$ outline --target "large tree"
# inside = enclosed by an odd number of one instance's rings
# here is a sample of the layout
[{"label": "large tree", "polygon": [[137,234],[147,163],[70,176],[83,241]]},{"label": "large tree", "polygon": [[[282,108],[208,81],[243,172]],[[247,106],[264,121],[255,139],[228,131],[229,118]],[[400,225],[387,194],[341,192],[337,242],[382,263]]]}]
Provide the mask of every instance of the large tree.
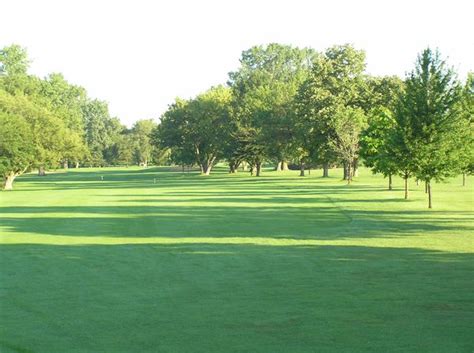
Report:
[{"label": "large tree", "polygon": [[0,173],[3,179],[2,188],[5,190],[12,190],[15,178],[25,172],[35,160],[35,147],[33,143],[33,139],[31,127],[23,116],[0,111]]},{"label": "large tree", "polygon": [[[295,113],[293,102],[299,86],[306,78],[316,53],[311,49],[306,48],[302,49],[286,45],[273,43],[266,46],[255,46],[243,52],[240,61],[240,67],[237,71],[229,73],[229,84],[233,91],[235,99],[234,104],[236,114],[240,121],[239,127],[255,133],[255,139],[248,140],[265,144],[265,156],[276,161],[279,169],[287,169],[287,163],[294,155],[294,135]],[[239,135],[248,135],[244,131]]]},{"label": "large tree", "polygon": [[156,126],[156,123],[151,119],[146,119],[144,120],[140,120],[135,123],[131,130],[131,137],[135,143],[133,155],[135,161],[139,166],[147,167],[152,157],[153,151],[153,146],[151,143],[151,134],[153,130]]},{"label": "large tree", "polygon": [[88,100],[82,105],[82,112],[85,124],[85,137],[90,154],[90,159],[89,163],[96,166],[102,166],[111,162],[105,159],[107,149],[110,148],[123,130],[123,127],[118,119],[110,116],[107,103],[96,99]]},{"label": "large tree", "polygon": [[460,110],[461,88],[452,69],[448,67],[438,52],[427,48],[418,57],[415,68],[406,79],[406,89],[397,109],[398,121],[404,121],[403,131],[405,144],[411,158],[411,172],[420,180],[426,182],[428,194],[428,207],[432,209],[432,180],[439,181],[458,172],[459,155],[464,140],[459,138],[469,127],[468,122]]},{"label": "large tree", "polygon": [[160,123],[153,133],[153,140],[162,148],[170,148],[176,152],[171,155],[175,157],[183,157],[183,164],[191,164],[191,156],[194,163],[199,164],[202,175],[209,175],[215,163],[224,156],[225,142],[230,136],[231,121],[230,105],[232,96],[230,89],[222,86],[216,86],[188,101],[179,99],[173,104],[163,116]]},{"label": "large tree", "polygon": [[383,107],[379,107],[370,111],[368,118],[367,128],[362,132],[360,141],[361,147],[360,152],[366,166],[372,169],[373,173],[381,173],[384,177],[388,177],[388,189],[392,190],[392,184],[393,176],[400,172],[395,152],[391,147],[390,143],[391,135],[395,126],[395,121],[392,112],[388,109]]},{"label": "large tree", "polygon": [[[351,116],[359,122],[361,116],[360,111],[356,114],[349,113],[361,108],[360,88],[363,83],[363,73],[365,66],[365,53],[348,45],[331,47],[315,60],[310,74],[307,80],[301,85],[296,103],[299,124],[303,125],[312,136],[311,141],[315,146],[308,149],[318,154],[312,158],[319,161],[324,167],[324,176],[328,175],[327,171],[330,164],[341,160],[345,163],[346,171],[354,164],[354,159],[348,167],[347,154],[343,153],[340,144],[343,140],[349,143],[353,136],[349,140],[346,129],[356,129],[349,133],[358,135],[360,128],[358,123],[346,121]],[[354,151],[354,157],[358,151]],[[346,136],[341,139],[342,135]]]},{"label": "large tree", "polygon": [[[21,94],[16,95],[12,95],[0,88],[0,112],[4,114],[5,128],[0,136],[2,143],[8,145],[8,141],[13,142],[16,147],[9,148],[3,147],[3,151],[10,151],[1,157],[9,156],[15,160],[14,151],[20,151],[23,156],[27,151],[31,151],[30,147],[33,145],[34,149],[33,155],[28,166],[20,168],[16,162],[6,163],[2,164],[15,166],[14,170],[10,170],[14,174],[11,184],[15,177],[26,171],[29,167],[36,167],[43,169],[50,165],[56,165],[60,158],[64,142],[62,138],[65,134],[66,128],[63,121],[31,97],[28,97]],[[12,128],[18,124],[19,133],[25,136],[29,136],[28,140],[13,141],[11,137]],[[11,119],[17,119],[19,123],[13,123]],[[22,162],[27,158],[21,157]]]}]

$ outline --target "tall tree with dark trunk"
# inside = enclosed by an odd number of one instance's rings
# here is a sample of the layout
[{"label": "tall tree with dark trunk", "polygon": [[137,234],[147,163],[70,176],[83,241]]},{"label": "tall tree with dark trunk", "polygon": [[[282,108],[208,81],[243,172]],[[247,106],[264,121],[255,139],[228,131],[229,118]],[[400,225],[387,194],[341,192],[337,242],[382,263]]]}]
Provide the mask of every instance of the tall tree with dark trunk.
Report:
[{"label": "tall tree with dark trunk", "polygon": [[329,141],[329,145],[337,154],[342,160],[346,169],[346,179],[348,184],[352,183],[355,163],[359,155],[359,144],[360,134],[366,123],[366,117],[361,109],[342,106],[334,110],[334,115],[331,127],[334,133],[333,138]]},{"label": "tall tree with dark trunk", "polygon": [[194,156],[194,162],[200,166],[202,175],[209,175],[215,163],[224,156],[225,141],[230,138],[231,120],[230,108],[231,94],[230,89],[222,86],[217,86],[189,101],[177,100],[162,117],[161,122],[153,132],[153,141],[163,148],[179,149],[181,156]]},{"label": "tall tree with dark trunk", "polygon": [[299,85],[305,80],[316,54],[314,50],[306,48],[302,49],[286,45],[272,43],[266,46],[255,46],[243,52],[240,61],[240,67],[237,71],[229,73],[229,84],[233,91],[235,107],[235,111],[241,123],[242,128],[250,129],[259,135],[257,140],[265,145],[265,156],[275,162],[278,170],[287,170],[289,161],[294,157],[295,145],[295,133],[294,129],[295,119],[295,111],[293,102],[298,90]]},{"label": "tall tree with dark trunk", "polygon": [[[347,121],[348,116],[359,117],[361,113],[355,114],[349,113],[361,108],[360,87],[363,83],[363,73],[365,66],[365,53],[348,45],[331,47],[314,61],[311,72],[307,80],[301,86],[296,101],[296,107],[299,124],[307,127],[308,134],[312,136],[311,141],[315,146],[307,149],[317,154],[312,159],[325,166],[324,171],[327,176],[328,166],[339,160],[347,158],[347,149],[342,147],[342,140],[347,142],[360,133],[355,123]],[[357,129],[349,132],[351,139],[343,126],[348,123],[347,128]],[[351,145],[357,149],[359,145]],[[359,152],[353,151],[354,156]],[[342,119],[338,123],[337,119]]]},{"label": "tall tree with dark trunk", "polygon": [[419,55],[415,68],[407,78],[405,93],[402,97],[397,112],[399,119],[405,121],[404,137],[411,159],[411,170],[418,180],[426,182],[428,194],[428,207],[432,209],[432,181],[440,181],[447,177],[455,174],[458,170],[459,155],[463,140],[459,138],[469,127],[469,123],[460,110],[461,88],[453,72],[441,58],[439,52],[426,49]]},{"label": "tall tree with dark trunk", "polygon": [[33,141],[33,135],[30,126],[24,117],[0,111],[0,173],[3,179],[2,190],[12,190],[15,178],[25,172],[31,165],[34,161],[35,157],[35,147]]}]

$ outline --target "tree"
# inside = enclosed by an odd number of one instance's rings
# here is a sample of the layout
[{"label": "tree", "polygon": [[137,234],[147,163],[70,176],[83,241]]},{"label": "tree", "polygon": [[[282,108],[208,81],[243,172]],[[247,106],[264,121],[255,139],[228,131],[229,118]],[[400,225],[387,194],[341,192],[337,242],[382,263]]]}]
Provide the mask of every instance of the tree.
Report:
[{"label": "tree", "polygon": [[170,148],[175,152],[171,155],[185,158],[186,164],[190,164],[192,155],[193,163],[200,165],[202,175],[209,175],[213,166],[224,154],[225,141],[229,138],[231,116],[230,112],[231,90],[222,86],[217,86],[199,95],[194,99],[187,101],[179,99],[171,106],[161,119],[161,123],[153,133],[153,139],[162,148]]},{"label": "tree", "polygon": [[2,190],[12,190],[15,178],[25,172],[34,161],[35,157],[35,150],[31,128],[26,119],[20,116],[4,112],[0,112],[0,172],[3,179]]},{"label": "tree", "polygon": [[135,123],[131,131],[131,136],[135,144],[133,155],[136,163],[141,166],[147,167],[148,164],[152,157],[153,151],[153,147],[151,143],[151,134],[156,125],[152,119],[146,120],[140,120]]},{"label": "tree", "polygon": [[361,139],[361,149],[360,153],[364,160],[365,165],[372,169],[373,173],[380,173],[389,180],[388,190],[392,190],[392,177],[399,173],[399,167],[397,163],[396,155],[390,144],[391,135],[395,126],[395,122],[393,115],[389,109],[382,107],[371,110],[369,115],[367,128],[362,132]]},{"label": "tree", "polygon": [[470,175],[474,173],[474,124],[474,73],[470,72],[467,77],[466,83],[462,91],[462,100],[460,109],[466,122],[466,129],[460,137],[462,139],[461,148],[459,156],[460,162],[459,160],[460,171],[463,176],[463,187],[466,183],[466,175]]},{"label": "tree", "polygon": [[[363,73],[365,66],[365,53],[355,49],[349,45],[331,47],[314,61],[311,72],[307,80],[301,85],[296,102],[299,123],[307,129],[312,136],[311,141],[315,146],[308,149],[318,154],[311,159],[320,161],[324,168],[324,176],[328,176],[327,171],[330,164],[342,158],[343,160],[348,156],[337,147],[341,142],[348,116],[359,117],[360,113],[354,114],[348,112],[361,107],[360,87],[363,83]],[[356,128],[356,124],[350,123],[347,128]],[[345,171],[352,167],[345,165]],[[336,132],[336,128],[343,129]],[[339,123],[336,119],[342,119]]]},{"label": "tree", "polygon": [[88,148],[90,152],[90,164],[97,166],[102,166],[110,162],[105,159],[105,155],[107,148],[111,147],[118,136],[122,132],[123,128],[118,119],[110,117],[107,103],[96,99],[92,100],[87,100],[82,106],[82,112],[85,123],[85,137]]},{"label": "tree", "polygon": [[266,46],[255,46],[243,52],[240,61],[240,67],[237,71],[229,73],[229,85],[232,89],[235,98],[234,102],[235,112],[240,122],[239,127],[243,129],[251,129],[253,134],[258,133],[258,137],[251,140],[262,142],[265,146],[265,155],[276,161],[278,166],[277,170],[287,169],[287,163],[293,156],[294,126],[295,114],[293,102],[299,86],[307,76],[313,59],[316,55],[314,50],[306,48],[302,49],[280,44],[273,43]]},{"label": "tree", "polygon": [[425,181],[428,193],[428,207],[432,209],[432,180],[440,181],[456,172],[462,140],[458,137],[463,135],[464,131],[469,128],[459,109],[461,98],[461,88],[452,69],[447,67],[445,61],[441,59],[439,52],[427,48],[418,57],[415,69],[411,72],[406,81],[406,89],[397,110],[398,120],[405,122],[403,131],[405,143],[411,158],[411,172],[420,180]]},{"label": "tree", "polygon": [[347,183],[351,184],[353,175],[352,172],[354,164],[359,155],[359,136],[366,123],[366,118],[363,112],[360,108],[355,108],[343,106],[339,106],[335,111],[332,123],[333,123],[332,129],[334,132],[334,136],[329,142],[329,144],[332,148],[343,161],[344,165],[347,169],[346,173],[347,177]]},{"label": "tree", "polygon": [[61,161],[64,168],[68,168],[68,162],[74,162],[77,166],[80,161],[85,159],[88,154],[84,138],[84,120],[82,108],[86,100],[86,91],[81,87],[72,85],[65,80],[62,74],[54,73],[47,76],[46,79],[40,82],[40,90],[38,93],[38,98],[45,102],[42,104],[45,106],[63,121],[67,129],[63,138],[64,145],[62,151]]}]

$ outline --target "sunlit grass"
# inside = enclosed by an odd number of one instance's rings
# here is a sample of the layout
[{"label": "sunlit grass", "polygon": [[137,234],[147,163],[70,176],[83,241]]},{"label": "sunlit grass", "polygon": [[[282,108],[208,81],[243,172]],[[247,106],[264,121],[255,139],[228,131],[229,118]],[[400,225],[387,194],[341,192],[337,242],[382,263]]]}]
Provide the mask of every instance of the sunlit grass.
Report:
[{"label": "sunlit grass", "polygon": [[423,185],[411,184],[411,200],[403,200],[402,180],[396,180],[396,190],[387,192],[385,180],[366,171],[349,187],[340,178],[340,171],[332,171],[332,178],[322,179],[319,170],[302,179],[297,172],[265,172],[262,178],[250,178],[247,174],[229,175],[222,168],[209,177],[162,168],[108,168],[74,170],[52,174],[42,179],[32,174],[19,178],[15,191],[0,193],[0,290],[1,352],[344,352],[468,352],[474,345],[474,286],[473,189],[471,185],[462,188],[460,177],[434,186],[434,210],[428,210]]}]

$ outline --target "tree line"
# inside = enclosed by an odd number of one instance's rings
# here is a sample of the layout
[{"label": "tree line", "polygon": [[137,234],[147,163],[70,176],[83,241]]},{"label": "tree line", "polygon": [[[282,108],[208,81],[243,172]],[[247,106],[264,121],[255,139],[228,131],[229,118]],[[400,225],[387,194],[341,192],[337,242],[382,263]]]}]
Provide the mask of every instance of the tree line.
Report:
[{"label": "tree line", "polygon": [[264,46],[256,46],[242,52],[238,69],[230,73],[227,84],[214,87],[190,99],[177,98],[156,124],[151,120],[138,121],[132,129],[127,129],[115,118],[110,117],[106,103],[89,97],[83,88],[69,84],[59,73],[41,79],[27,74],[28,64],[26,52],[18,46],[5,47],[0,53],[0,165],[4,180],[4,188],[11,188],[14,177],[31,168],[43,169],[57,165],[89,165],[93,166],[138,164],[146,166],[150,161],[187,166],[198,165],[203,175],[209,175],[217,162],[226,161],[232,174],[240,167],[259,177],[264,163],[274,163],[276,170],[287,170],[288,166],[299,169],[302,177],[308,168],[321,167],[325,178],[332,167],[341,166],[344,172],[343,178],[350,184],[357,171],[358,165],[362,163],[388,178],[390,190],[394,174],[405,180],[405,198],[408,198],[408,182],[411,178],[424,183],[431,208],[432,183],[461,173],[465,176],[473,172],[473,111],[474,75],[470,72],[465,83],[461,82],[439,53],[428,48],[418,55],[414,69],[403,79],[396,76],[375,77],[366,73],[365,52],[349,45],[333,46],[323,52],[274,43]]},{"label": "tree line", "polygon": [[17,45],[11,45],[0,50],[0,172],[3,178],[3,189],[12,189],[15,178],[25,172],[37,168],[39,175],[44,175],[48,168],[90,166],[125,165],[136,164],[145,166],[152,160],[159,162],[167,151],[159,151],[150,144],[150,134],[157,124],[151,119],[137,121],[131,129],[126,128],[117,118],[110,116],[107,102],[89,97],[85,89],[67,82],[61,73],[53,73],[44,78],[28,74],[29,62],[26,50]]},{"label": "tree line", "polygon": [[454,72],[441,57],[438,51],[426,49],[418,56],[414,70],[403,80],[396,76],[374,77],[365,73],[365,52],[348,45],[334,46],[321,53],[308,48],[302,49],[285,45],[271,44],[266,46],[256,46],[242,53],[238,70],[230,73],[227,85],[214,87],[192,99],[177,99],[162,116],[160,124],[153,130],[152,141],[158,147],[171,149],[171,160],[177,164],[199,166],[202,173],[208,175],[216,162],[223,160],[228,162],[231,174],[236,172],[239,165],[249,166],[251,174],[259,176],[263,162],[274,163],[276,170],[286,170],[289,164],[299,168],[301,177],[305,175],[305,168],[322,167],[324,177],[328,177],[330,167],[343,166],[345,180],[350,184],[360,162],[386,176],[392,190],[392,176],[399,175],[405,180],[405,198],[408,198],[408,180],[412,178],[425,183],[431,209],[432,183],[460,173],[469,174],[473,172],[473,110],[474,76],[470,73],[465,84],[461,83]]}]

